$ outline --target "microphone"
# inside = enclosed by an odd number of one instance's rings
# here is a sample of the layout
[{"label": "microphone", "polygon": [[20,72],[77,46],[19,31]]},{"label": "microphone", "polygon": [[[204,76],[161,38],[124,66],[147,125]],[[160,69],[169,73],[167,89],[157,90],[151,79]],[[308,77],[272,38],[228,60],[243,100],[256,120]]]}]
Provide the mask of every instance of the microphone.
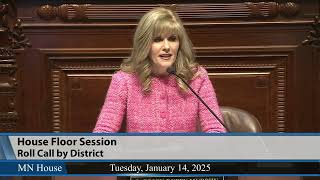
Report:
[{"label": "microphone", "polygon": [[183,82],[193,93],[202,103],[219,122],[226,130],[228,132],[232,132],[229,129],[215,113],[211,109],[203,100],[191,87],[183,78],[176,74],[176,71],[174,67],[170,66],[171,67],[167,68],[167,72],[174,75],[183,81]]}]

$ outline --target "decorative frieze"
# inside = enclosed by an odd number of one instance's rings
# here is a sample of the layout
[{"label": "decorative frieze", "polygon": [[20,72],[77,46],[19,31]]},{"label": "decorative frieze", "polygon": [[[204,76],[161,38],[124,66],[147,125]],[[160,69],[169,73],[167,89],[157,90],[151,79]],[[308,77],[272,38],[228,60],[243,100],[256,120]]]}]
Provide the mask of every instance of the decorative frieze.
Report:
[{"label": "decorative frieze", "polygon": [[159,6],[163,6],[175,10],[182,19],[224,19],[229,18],[233,19],[244,18],[254,19],[269,18],[273,18],[279,15],[288,18],[292,18],[299,13],[300,7],[297,3],[291,2],[282,3],[272,2],[243,2],[241,3],[208,3],[186,4],[130,4],[125,5],[105,4],[65,4],[58,6],[44,5],[38,8],[37,12],[39,17],[44,20],[51,20],[57,18],[59,18],[64,21],[74,21],[78,22],[89,21],[101,21],[124,20],[137,20],[146,12],[151,9]]}]

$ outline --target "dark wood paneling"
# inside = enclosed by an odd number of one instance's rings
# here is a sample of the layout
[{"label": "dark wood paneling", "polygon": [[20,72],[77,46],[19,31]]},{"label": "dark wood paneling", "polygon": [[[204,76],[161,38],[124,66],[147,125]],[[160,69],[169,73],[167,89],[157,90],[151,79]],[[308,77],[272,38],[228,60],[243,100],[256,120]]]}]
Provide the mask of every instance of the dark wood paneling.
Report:
[{"label": "dark wood paneling", "polygon": [[112,74],[101,74],[97,73],[90,75],[92,74],[78,73],[71,73],[67,75],[67,83],[68,87],[66,88],[67,106],[66,119],[65,117],[67,123],[63,130],[69,132],[87,132],[93,130],[94,126],[94,120],[91,119],[96,119],[103,104],[103,100],[106,94],[107,87],[110,83]]},{"label": "dark wood paneling", "polygon": [[[270,47],[259,47],[251,48],[245,47],[239,48],[213,49],[207,48],[203,49],[197,48],[197,57],[200,63],[206,67],[213,82],[221,105],[225,105],[237,107],[249,111],[259,119],[265,132],[275,132],[298,131],[299,129],[295,124],[303,119],[298,114],[296,119],[289,118],[290,104],[289,97],[294,96],[295,90],[288,88],[296,85],[291,82],[295,82],[294,71],[288,71],[293,68],[296,60],[293,55],[297,47],[293,46],[287,46],[277,47],[274,46]],[[112,74],[118,67],[122,59],[128,56],[129,50],[105,49],[41,49],[43,65],[49,69],[42,71],[41,78],[48,90],[41,99],[42,103],[47,103],[48,110],[43,109],[43,113],[48,113],[47,126],[50,131],[59,132],[91,132],[103,101]],[[303,125],[300,129],[311,127],[308,125]],[[30,94],[36,91],[34,87]],[[33,109],[37,105],[32,105]],[[30,109],[27,114],[31,114]],[[43,80],[44,76],[48,79]],[[295,106],[292,104],[292,110]]]},{"label": "dark wood paneling", "polygon": [[315,99],[313,92],[313,84],[312,79],[315,68],[312,61],[312,47],[299,46],[295,50],[294,55],[295,55],[294,59],[297,59],[291,64],[293,72],[292,77],[292,82],[289,87],[294,92],[289,96],[290,101],[290,105],[289,110],[290,115],[289,118],[293,121],[290,124],[292,129],[297,132],[313,132],[317,131],[317,127],[310,124],[316,124],[316,120],[314,116],[313,102]]},{"label": "dark wood paneling", "polygon": [[265,132],[281,132],[290,131],[290,129],[286,126],[291,123],[291,120],[287,118],[287,94],[291,93],[288,87],[287,80],[291,78],[286,71],[290,68],[288,65],[290,61],[293,61],[291,53],[292,54],[294,47],[279,47],[259,48],[257,47],[250,50],[248,48],[226,49],[212,50],[211,54],[207,52],[205,53],[198,49],[200,63],[204,65],[207,69],[212,78],[220,104],[226,106],[234,106],[246,110],[256,116],[260,121]]},{"label": "dark wood paneling", "polygon": [[319,16],[315,16],[313,24],[312,22],[312,28],[308,33],[308,34],[302,44],[308,48],[309,48],[309,57],[305,60],[310,61],[312,58],[312,67],[307,68],[312,70],[312,72],[309,72],[308,77],[311,74],[313,86],[308,86],[313,89],[312,94],[312,107],[314,107],[308,111],[313,113],[313,124],[317,125],[317,128],[315,128],[319,133],[320,129],[320,122],[319,124],[320,114],[320,87],[319,83],[320,79],[320,60],[319,56],[320,42],[320,21]]},{"label": "dark wood paneling", "polygon": [[50,132],[46,119],[49,119],[48,112],[48,108],[47,103],[49,100],[47,91],[49,82],[47,82],[48,76],[47,64],[46,60],[46,56],[37,49],[30,49],[26,51],[20,52],[17,57],[18,62],[17,62],[20,69],[19,74],[19,88],[18,92],[19,100],[19,107],[21,120],[19,121],[18,128],[19,131],[28,132]]},{"label": "dark wood paneling", "polygon": [[[319,0],[297,1],[291,1],[281,0],[277,1],[278,9],[268,1],[264,3],[255,1],[248,1],[250,5],[240,0],[225,1],[221,0],[196,2],[189,0],[182,1],[166,1],[167,6],[177,10],[183,18],[188,32],[196,48],[199,62],[206,67],[217,91],[218,98],[221,105],[233,106],[247,110],[256,116],[262,124],[263,131],[270,132],[320,132],[320,84],[320,74],[319,51],[301,47],[301,43],[307,35],[314,17],[319,11]],[[132,37],[139,15],[146,11],[145,7],[158,6],[159,1],[144,0],[137,2],[132,0],[124,1],[68,1],[68,10],[59,15],[56,11],[52,11],[52,7],[61,7],[66,1],[59,0],[54,2],[37,0],[27,1],[18,0],[14,2],[17,16],[23,20],[22,26],[25,36],[29,38],[33,48],[25,52],[17,51],[18,82],[17,99],[15,106],[11,111],[16,111],[20,118],[17,122],[19,132],[91,132],[102,104],[112,74],[118,67],[122,59],[128,56],[132,42]],[[7,111],[12,99],[8,93],[0,95],[1,108]],[[10,76],[1,74],[0,82],[9,82]],[[16,131],[15,127],[10,125],[2,126],[5,131]],[[92,4],[82,11],[81,7],[83,3]],[[97,11],[98,7],[106,11]],[[240,6],[232,6],[238,2]],[[110,9],[115,13],[107,13]],[[0,38],[5,39],[2,32]],[[132,13],[138,14],[133,18]],[[131,4],[138,4],[135,8]],[[120,3],[122,8],[117,8]]]},{"label": "dark wood paneling", "polygon": [[[299,45],[304,40],[316,10],[313,6],[316,1],[310,1],[306,3],[300,3],[299,13],[291,17],[280,14],[270,19],[258,17],[244,20],[237,17],[229,19],[218,19],[214,17],[204,18],[203,11],[206,7],[202,4],[195,6],[194,13],[198,14],[200,18],[184,18],[187,29],[196,48],[199,62],[207,68],[214,83],[221,105],[235,106],[246,110],[257,116],[263,126],[263,130],[269,132],[285,132],[316,131],[313,120],[314,113],[306,114],[309,109],[315,109],[310,100],[311,89],[318,90],[310,83],[305,84],[307,88],[303,88],[304,82],[311,78],[313,71],[309,69],[314,61],[305,61],[304,57],[308,57],[308,50],[301,49]],[[91,131],[104,98],[111,75],[116,70],[122,59],[129,54],[136,22],[129,20],[109,21],[105,20],[97,21],[93,19],[79,23],[80,19],[73,21],[67,21],[57,18],[50,20],[40,18],[36,12],[43,3],[34,2],[23,7],[24,2],[18,2],[18,15],[26,21],[23,25],[25,34],[30,40],[35,51],[29,55],[19,57],[20,64],[23,65],[21,79],[23,94],[21,101],[22,119],[21,126],[23,131],[63,131],[74,132]],[[184,6],[182,2],[176,6],[182,14],[188,15],[189,6]],[[96,3],[99,6],[110,8],[116,5]],[[33,97],[36,91],[41,96]],[[205,5],[211,8],[214,3]],[[48,7],[45,12],[49,12],[51,7]],[[58,3],[52,6],[61,6]],[[309,119],[306,123],[305,116]]]},{"label": "dark wood paneling", "polygon": [[48,122],[51,126],[52,131],[57,132],[91,132],[93,129],[99,112],[104,100],[108,86],[111,80],[112,75],[116,69],[117,70],[122,59],[126,56],[128,56],[128,50],[127,52],[116,50],[105,49],[103,50],[90,51],[64,50],[44,50],[47,54],[50,65],[49,70],[51,77],[47,80],[52,83],[49,89],[49,93],[51,96],[49,103],[51,117]]},{"label": "dark wood paneling", "polygon": [[[38,49],[43,49],[47,48],[50,49],[54,48],[57,49],[66,48],[73,49],[77,49],[84,48],[82,49],[93,48],[127,48],[131,47],[132,41],[132,37],[134,30],[135,26],[110,26],[96,27],[92,26],[92,27],[77,26],[73,27],[67,26],[57,26],[49,29],[40,27],[36,27],[32,26],[24,27],[28,37],[32,43],[32,47]],[[42,40],[45,39],[45,41]]]},{"label": "dark wood paneling", "polygon": [[69,1],[67,2],[59,0],[53,2],[33,1],[26,3],[22,1],[17,2],[18,6],[21,10],[18,12],[20,17],[24,17],[25,21],[54,22],[64,21],[67,22],[74,21],[78,22],[97,21],[110,21],[115,22],[127,21],[131,19],[136,20],[145,12],[153,7],[161,5],[175,9],[182,18],[203,21],[203,19],[214,20],[236,19],[240,21],[247,20],[272,20],[300,18],[307,18],[317,12],[317,8],[313,5],[318,2],[315,0],[311,0],[302,3],[299,1],[267,1],[263,2],[234,0],[225,1],[221,0],[209,1],[208,0],[196,2],[189,0],[178,1],[174,0],[165,1],[153,0],[143,0],[138,2],[131,0],[116,2],[118,1],[91,1],[95,3],[88,3],[88,1]]}]

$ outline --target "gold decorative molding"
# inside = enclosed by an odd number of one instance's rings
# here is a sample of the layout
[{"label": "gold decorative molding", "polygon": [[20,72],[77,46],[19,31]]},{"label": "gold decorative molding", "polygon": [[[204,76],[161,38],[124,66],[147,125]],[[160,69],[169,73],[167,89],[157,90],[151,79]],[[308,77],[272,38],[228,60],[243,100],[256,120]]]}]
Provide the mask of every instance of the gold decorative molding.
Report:
[{"label": "gold decorative molding", "polygon": [[78,22],[91,21],[95,21],[126,20],[137,20],[146,12],[151,9],[159,6],[171,9],[177,12],[182,19],[221,19],[230,18],[234,19],[241,18],[257,19],[266,18],[273,18],[279,15],[288,18],[292,18],[299,13],[300,9],[299,3],[291,2],[282,3],[270,2],[244,2],[242,3],[208,3],[186,4],[126,4],[128,5],[114,4],[64,4],[59,6],[43,5],[38,8],[37,13],[40,18],[44,20],[51,20],[57,18],[59,18],[64,21],[74,21]]}]

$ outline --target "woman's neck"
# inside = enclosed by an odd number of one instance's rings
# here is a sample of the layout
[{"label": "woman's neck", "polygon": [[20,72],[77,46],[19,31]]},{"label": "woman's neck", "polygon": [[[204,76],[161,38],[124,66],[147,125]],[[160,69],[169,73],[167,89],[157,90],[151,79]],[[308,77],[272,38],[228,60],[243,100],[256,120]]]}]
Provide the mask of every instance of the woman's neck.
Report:
[{"label": "woman's neck", "polygon": [[164,77],[169,75],[167,71],[165,70],[167,69],[154,69],[153,67],[152,71],[152,75],[155,76],[160,77]]}]

